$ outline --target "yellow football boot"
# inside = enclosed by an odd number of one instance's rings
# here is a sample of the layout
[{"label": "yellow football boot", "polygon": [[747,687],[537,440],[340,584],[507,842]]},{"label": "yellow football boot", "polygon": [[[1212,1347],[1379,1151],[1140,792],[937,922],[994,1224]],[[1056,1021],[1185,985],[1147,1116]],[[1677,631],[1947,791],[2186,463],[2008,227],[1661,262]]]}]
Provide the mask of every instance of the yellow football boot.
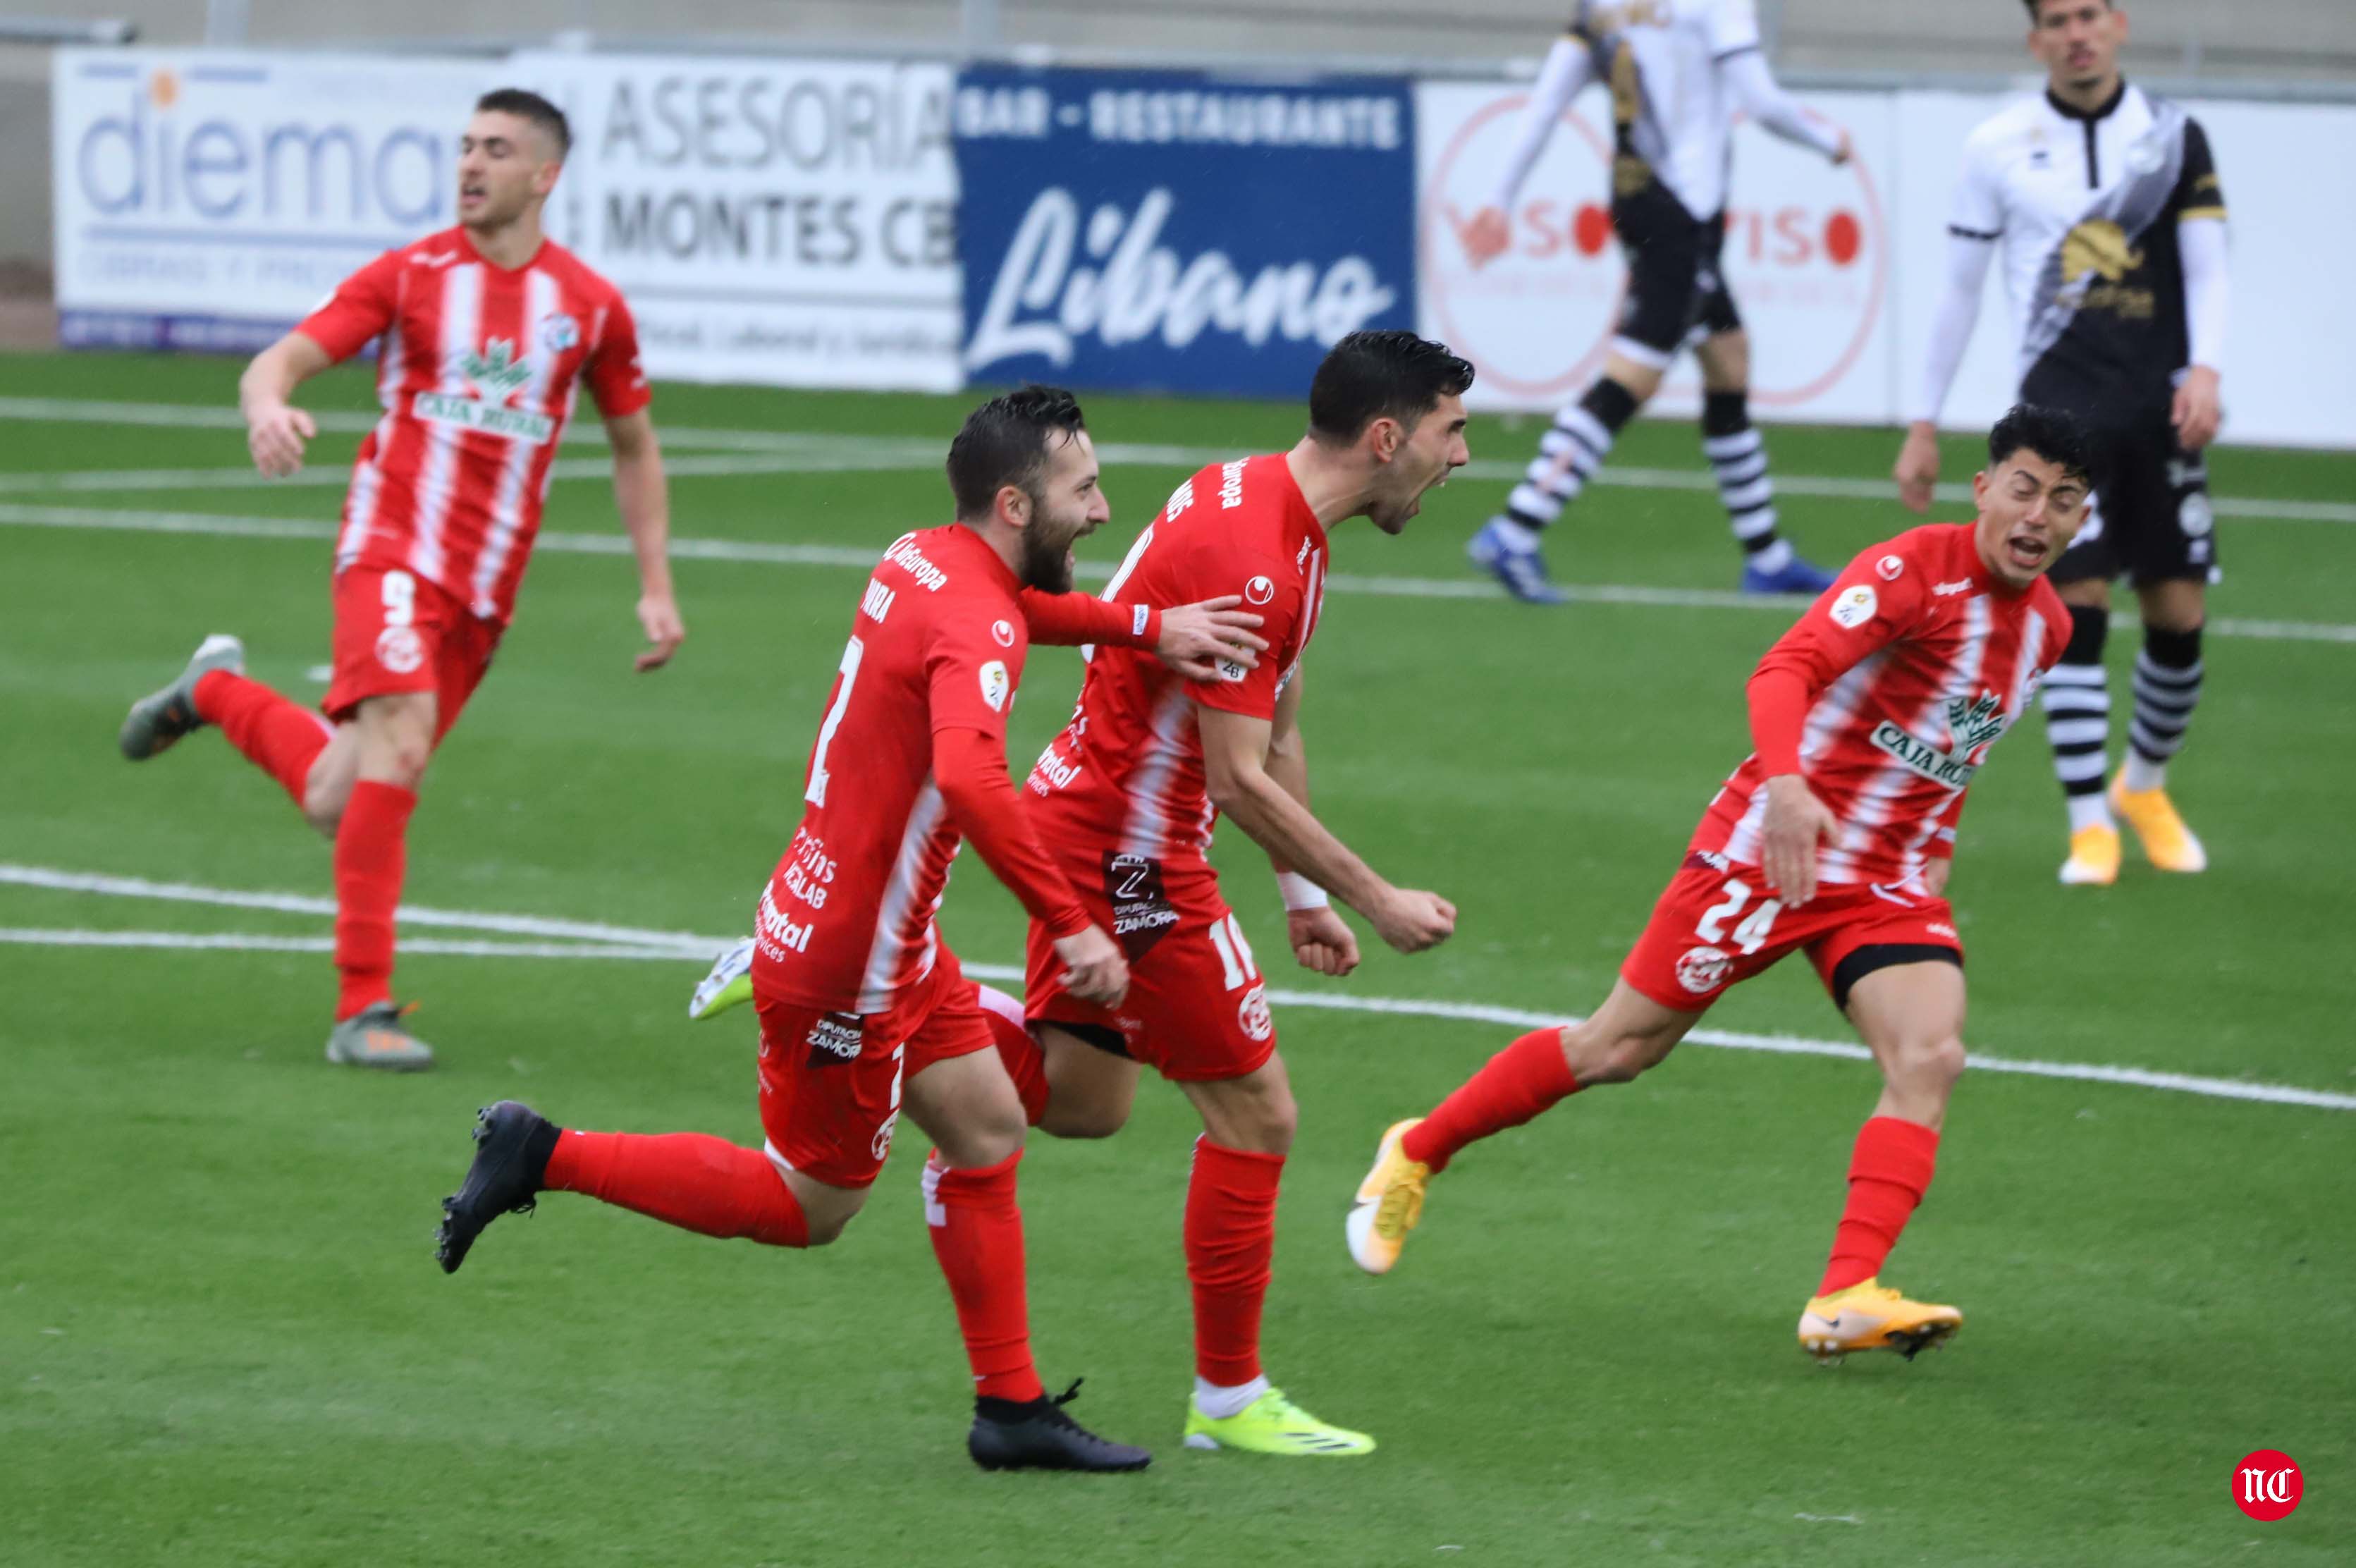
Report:
[{"label": "yellow football boot", "polygon": [[1291,1456],[1355,1456],[1373,1452],[1377,1444],[1370,1435],[1333,1425],[1303,1411],[1272,1387],[1242,1411],[1223,1420],[1208,1417],[1191,1399],[1183,1434],[1184,1447],[1202,1450],[1227,1449]]},{"label": "yellow football boot", "polygon": [[1954,1306],[1915,1302],[1869,1278],[1855,1285],[1810,1299],[1798,1323],[1800,1347],[1823,1362],[1835,1362],[1852,1350],[1895,1349],[1911,1361],[1923,1348],[1942,1346],[1963,1326],[1963,1315]]},{"label": "yellow football boot", "polygon": [[2140,792],[2126,789],[2124,772],[2113,781],[2108,797],[2112,809],[2134,829],[2149,861],[2158,870],[2179,873],[2201,873],[2208,866],[2204,847],[2185,823],[2162,788]]},{"label": "yellow football boot", "polygon": [[2121,843],[2115,827],[2092,825],[2072,833],[2071,851],[2059,874],[2061,883],[2070,886],[2109,886],[2115,883],[2121,862]]},{"label": "yellow football boot", "polygon": [[1345,1235],[1352,1258],[1363,1271],[1378,1275],[1388,1272],[1396,1263],[1407,1235],[1419,1221],[1430,1173],[1427,1165],[1408,1157],[1399,1147],[1404,1134],[1422,1119],[1411,1118],[1393,1123],[1381,1137],[1373,1166],[1361,1185],[1345,1222]]}]

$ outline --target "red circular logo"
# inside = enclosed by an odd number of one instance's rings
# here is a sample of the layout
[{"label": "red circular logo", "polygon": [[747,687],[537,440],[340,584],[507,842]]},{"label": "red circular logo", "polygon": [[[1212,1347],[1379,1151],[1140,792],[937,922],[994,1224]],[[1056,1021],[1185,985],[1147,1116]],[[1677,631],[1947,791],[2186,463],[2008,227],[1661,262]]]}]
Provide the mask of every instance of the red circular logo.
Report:
[{"label": "red circular logo", "polygon": [[1266,606],[1273,598],[1274,585],[1270,578],[1264,575],[1255,575],[1248,581],[1244,593],[1245,601],[1254,606]]},{"label": "red circular logo", "polygon": [[991,631],[993,639],[1001,647],[1011,648],[1015,638],[1010,622],[1001,619],[992,623]]},{"label": "red circular logo", "polygon": [[2297,1508],[2303,1493],[2303,1477],[2298,1466],[2287,1455],[2276,1450],[2257,1450],[2239,1460],[2232,1477],[2232,1498],[2246,1516],[2261,1521],[2274,1521],[2286,1517]]}]

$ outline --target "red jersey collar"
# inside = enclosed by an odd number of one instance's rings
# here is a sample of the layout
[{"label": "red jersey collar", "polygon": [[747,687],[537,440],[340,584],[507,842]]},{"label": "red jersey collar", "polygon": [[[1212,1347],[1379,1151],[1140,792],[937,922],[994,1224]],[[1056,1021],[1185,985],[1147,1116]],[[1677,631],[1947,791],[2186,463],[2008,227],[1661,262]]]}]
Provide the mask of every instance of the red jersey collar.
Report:
[{"label": "red jersey collar", "polygon": [[1023,585],[1019,578],[977,530],[964,523],[953,522],[919,534],[919,538],[946,536],[939,547],[942,554],[954,557],[961,553],[974,564],[1010,597],[1017,596]]},{"label": "red jersey collar", "polygon": [[1273,466],[1280,474],[1288,513],[1321,551],[1329,548],[1326,533],[1301,489],[1286,459],[1287,453],[1262,454],[1252,461]]},{"label": "red jersey collar", "polygon": [[504,275],[513,276],[521,274],[546,257],[553,243],[543,230],[540,244],[524,262],[515,267],[508,267],[487,257],[473,243],[470,233],[463,223],[454,227],[452,232],[466,257]]}]

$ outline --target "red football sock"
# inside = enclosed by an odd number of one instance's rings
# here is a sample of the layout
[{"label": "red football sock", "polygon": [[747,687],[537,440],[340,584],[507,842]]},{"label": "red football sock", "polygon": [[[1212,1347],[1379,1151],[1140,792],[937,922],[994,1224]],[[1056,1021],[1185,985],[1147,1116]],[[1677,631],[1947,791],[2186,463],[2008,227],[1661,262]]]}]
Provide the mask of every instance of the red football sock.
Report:
[{"label": "red football sock", "polygon": [[1561,1030],[1550,1027],[1522,1036],[1500,1052],[1402,1137],[1401,1152],[1438,1172],[1462,1147],[1503,1130],[1526,1122],[1580,1088],[1565,1059]]},{"label": "red football sock", "polygon": [[299,809],[303,808],[309,769],[334,733],[323,717],[257,682],[225,671],[211,671],[200,677],[193,689],[194,704],[200,717],[219,727],[230,744],[283,786]]},{"label": "red football sock", "polygon": [[948,1169],[937,1149],[928,1158],[923,1175],[925,1207],[933,1250],[948,1284],[979,1396],[1026,1402],[1044,1396],[1033,1362],[1028,1334],[1024,1237],[1016,1195],[1016,1168],[1023,1155],[1020,1150],[1001,1162],[982,1169]]},{"label": "red football sock", "polygon": [[417,799],[415,791],[382,782],[360,780],[354,787],[337,832],[333,860],[337,911],[335,927],[335,961],[342,977],[337,1019],[349,1018],[366,1007],[389,999],[394,953],[394,922],[405,870],[405,830]]},{"label": "red football sock", "polygon": [[1243,1385],[1262,1375],[1258,1346],[1263,1304],[1271,1272],[1276,1209],[1284,1155],[1225,1148],[1203,1135],[1196,1141],[1183,1224],[1184,1246],[1194,1304],[1197,1377],[1221,1388]]},{"label": "red football sock", "polygon": [[648,1135],[565,1131],[561,1133],[542,1179],[545,1189],[581,1193],[690,1230],[721,1239],[746,1238],[769,1245],[804,1248],[808,1243],[807,1219],[797,1198],[765,1154],[701,1133]]},{"label": "red football sock", "polygon": [[1877,1115],[1865,1122],[1854,1146],[1847,1202],[1818,1294],[1831,1294],[1877,1275],[1933,1178],[1939,1132],[1927,1126],[1893,1117]]}]

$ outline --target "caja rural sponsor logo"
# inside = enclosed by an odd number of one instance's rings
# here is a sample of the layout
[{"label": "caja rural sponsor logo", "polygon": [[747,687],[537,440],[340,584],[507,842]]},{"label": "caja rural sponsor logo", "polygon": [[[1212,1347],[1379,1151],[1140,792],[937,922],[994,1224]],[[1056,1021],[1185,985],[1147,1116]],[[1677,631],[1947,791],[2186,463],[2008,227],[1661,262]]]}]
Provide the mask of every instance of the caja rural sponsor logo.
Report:
[{"label": "caja rural sponsor logo", "polygon": [[[1509,210],[1510,238],[1506,252],[1476,268],[1464,250],[1463,234],[1493,196],[1518,131],[1526,92],[1505,91],[1453,116],[1435,112],[1433,97],[1424,99],[1424,128],[1440,148],[1423,180],[1418,238],[1427,326],[1474,361],[1483,388],[1535,403],[1559,403],[1577,395],[1602,367],[1626,295],[1627,269],[1608,210],[1614,154],[1608,135],[1577,112],[1567,114]],[[1874,174],[1861,156],[1837,169],[1802,149],[1765,146],[1746,134],[1730,195],[1720,268],[1754,338],[1752,401],[1770,407],[1804,404],[1842,381],[1858,362],[1882,312],[1887,289],[1888,242]]]}]

